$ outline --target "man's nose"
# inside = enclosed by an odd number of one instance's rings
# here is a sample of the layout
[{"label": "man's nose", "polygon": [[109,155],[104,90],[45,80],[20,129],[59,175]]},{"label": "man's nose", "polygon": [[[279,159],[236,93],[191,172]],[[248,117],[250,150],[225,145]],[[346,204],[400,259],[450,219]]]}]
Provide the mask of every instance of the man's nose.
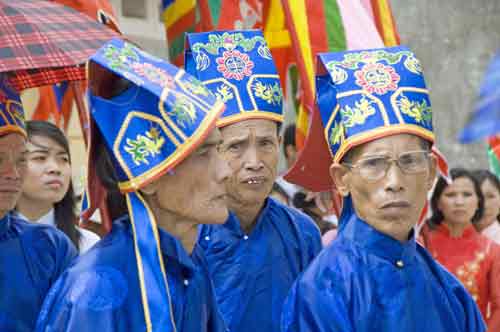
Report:
[{"label": "man's nose", "polygon": [[247,150],[244,155],[244,166],[246,169],[257,170],[262,169],[263,165],[256,147],[250,146]]},{"label": "man's nose", "polygon": [[404,175],[402,171],[396,162],[391,162],[387,170],[385,178],[385,189],[389,191],[398,192],[404,189]]}]

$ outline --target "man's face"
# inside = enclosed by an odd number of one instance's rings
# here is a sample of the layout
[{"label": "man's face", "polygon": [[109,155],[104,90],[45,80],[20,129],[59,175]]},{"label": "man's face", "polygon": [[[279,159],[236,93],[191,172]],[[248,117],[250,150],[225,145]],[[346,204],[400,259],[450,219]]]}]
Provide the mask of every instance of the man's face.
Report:
[{"label": "man's face", "polygon": [[262,204],[271,191],[272,187],[277,175],[277,170],[279,147],[279,139],[277,133],[277,126],[276,122],[270,120],[256,119],[252,119],[226,126],[221,129],[223,140],[221,151],[225,159],[227,160],[232,171],[232,175],[227,183],[227,187],[230,209],[233,202],[248,205],[257,205]]},{"label": "man's face", "polygon": [[[339,191],[345,194],[351,194],[355,211],[359,217],[378,230],[401,241],[406,240],[410,230],[418,220],[422,209],[426,201],[427,192],[431,188],[435,173],[435,158],[428,158],[423,171],[410,174],[404,173],[395,162],[391,163],[385,175],[376,181],[364,179],[356,169],[348,169],[337,164],[332,165],[332,176],[337,168],[341,178],[337,183],[341,183]],[[403,153],[424,150],[421,139],[414,135],[400,134],[382,138],[359,146],[352,151],[350,163],[354,165],[361,160],[374,157],[385,156],[392,158],[397,158]]]},{"label": "man's face", "polygon": [[13,209],[22,191],[22,181],[26,168],[26,153],[25,140],[20,134],[12,133],[4,136],[0,136],[0,217],[2,217],[9,211]]},{"label": "man's face", "polygon": [[212,131],[204,142],[182,162],[176,166],[171,174],[165,174],[158,180],[156,193],[157,205],[162,209],[176,216],[181,220],[186,220],[199,224],[217,224],[224,223],[228,216],[225,183],[230,174],[229,167],[218,152],[218,146],[221,142],[221,133],[217,128]]}]

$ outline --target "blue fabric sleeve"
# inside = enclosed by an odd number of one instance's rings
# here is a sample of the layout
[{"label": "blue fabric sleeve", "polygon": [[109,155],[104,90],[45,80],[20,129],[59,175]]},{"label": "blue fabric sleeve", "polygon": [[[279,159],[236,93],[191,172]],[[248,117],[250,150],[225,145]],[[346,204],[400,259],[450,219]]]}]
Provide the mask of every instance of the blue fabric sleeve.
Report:
[{"label": "blue fabric sleeve", "polygon": [[317,332],[354,332],[353,328],[350,322],[350,317],[344,297],[339,294],[334,294],[324,289],[320,291],[312,284],[312,280],[308,280],[300,278],[293,286],[285,302],[281,322],[281,332],[308,332],[312,331]]},{"label": "blue fabric sleeve", "polygon": [[[126,293],[111,292],[115,287],[111,284],[107,285],[101,280],[94,285],[80,284],[78,279],[74,280],[66,272],[56,283],[51,289],[46,298],[39,316],[35,331],[40,332],[113,332],[134,330],[134,328],[127,325],[130,321],[126,314],[122,312],[120,306],[123,302],[124,297]],[[136,314],[142,315],[142,311],[139,309]],[[110,283],[116,280],[109,280]],[[104,290],[108,287],[109,291]]]},{"label": "blue fabric sleeve", "polygon": [[321,234],[318,227],[315,223],[310,217],[299,211],[295,209],[289,209],[287,211],[294,220],[298,228],[298,234],[304,239],[305,243],[305,257],[306,261],[304,263],[303,269],[307,268],[307,267],[318,254],[322,249]]},{"label": "blue fabric sleeve", "polygon": [[77,250],[68,238],[62,232],[51,226],[46,226],[42,227],[37,225],[24,233],[21,239],[23,246],[26,250],[27,261],[29,266],[30,273],[43,298],[50,288],[57,280],[70,264],[77,255]]}]

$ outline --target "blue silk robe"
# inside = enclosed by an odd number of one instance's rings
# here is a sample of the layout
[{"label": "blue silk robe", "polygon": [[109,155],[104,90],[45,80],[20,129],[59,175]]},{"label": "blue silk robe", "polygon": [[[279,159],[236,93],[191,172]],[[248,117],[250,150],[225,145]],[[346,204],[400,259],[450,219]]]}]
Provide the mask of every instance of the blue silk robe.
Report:
[{"label": "blue silk robe", "polygon": [[63,272],[77,254],[76,250],[68,238],[54,227],[30,223],[12,214],[8,214],[0,220],[0,331],[13,332],[29,332],[33,330],[44,299],[51,286]]},{"label": "blue silk robe", "polygon": [[321,240],[318,228],[310,218],[298,211],[285,206],[269,197],[252,231],[248,236],[243,232],[236,216],[232,213],[224,225],[203,225],[200,234],[199,242],[205,251],[211,276],[214,283],[220,310],[231,332],[272,332],[279,331],[279,323],[284,300],[296,278],[309,264],[321,249]]},{"label": "blue silk robe", "polygon": [[[145,332],[146,330],[134,249],[132,230],[128,218],[122,218],[114,222],[112,231],[70,267],[51,290],[45,302],[37,324],[36,331],[113,332]],[[216,307],[212,284],[209,278],[203,253],[197,246],[190,257],[178,240],[159,228],[160,245],[164,260],[177,332],[226,332],[224,323]]]},{"label": "blue silk robe", "polygon": [[404,244],[379,232],[352,214],[343,225],[336,240],[319,255],[294,285],[284,305],[282,321],[282,332],[411,332],[429,331],[436,332],[476,332],[485,331],[483,320],[472,298],[457,280],[431,257],[425,249],[415,242],[414,236]]}]

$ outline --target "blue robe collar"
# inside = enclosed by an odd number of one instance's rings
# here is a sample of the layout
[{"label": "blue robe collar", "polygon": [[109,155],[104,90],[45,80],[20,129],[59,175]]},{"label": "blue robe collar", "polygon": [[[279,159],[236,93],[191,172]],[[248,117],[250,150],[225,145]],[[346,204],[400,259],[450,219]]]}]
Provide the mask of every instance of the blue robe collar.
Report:
[{"label": "blue robe collar", "polygon": [[192,275],[196,269],[194,262],[184,248],[180,241],[176,238],[164,230],[160,228],[158,228],[159,231],[160,245],[161,250],[164,256],[177,262],[184,268],[189,275]]},{"label": "blue robe collar", "polygon": [[403,261],[404,264],[408,264],[412,262],[416,255],[416,243],[413,229],[409,236],[409,240],[403,243],[387,235],[382,233],[361,219],[355,214],[355,213],[354,212],[345,224],[340,236],[351,241],[357,245],[366,249],[370,252],[378,256],[394,262]]},{"label": "blue robe collar", "polygon": [[[189,254],[187,253],[182,244],[179,240],[166,231],[161,228],[158,228],[159,237],[160,241],[160,247],[162,254],[168,258],[177,262],[188,272],[190,277],[196,269],[196,266]],[[132,228],[130,224],[130,219],[128,215],[124,215],[114,220],[114,224],[120,224],[127,228],[132,235]]]},{"label": "blue robe collar", "polygon": [[[229,217],[225,224],[225,227],[236,234],[237,235],[241,236],[246,235],[241,227],[240,222],[238,218],[234,213],[230,211]],[[263,207],[259,213],[258,217],[257,215],[257,220],[253,229],[254,230],[258,228],[262,223],[263,217],[264,219],[270,207],[271,203],[272,200],[270,198],[266,198]]]},{"label": "blue robe collar", "polygon": [[7,213],[4,217],[0,219],[0,238],[2,238],[5,233],[9,230],[10,226],[10,213]]}]

